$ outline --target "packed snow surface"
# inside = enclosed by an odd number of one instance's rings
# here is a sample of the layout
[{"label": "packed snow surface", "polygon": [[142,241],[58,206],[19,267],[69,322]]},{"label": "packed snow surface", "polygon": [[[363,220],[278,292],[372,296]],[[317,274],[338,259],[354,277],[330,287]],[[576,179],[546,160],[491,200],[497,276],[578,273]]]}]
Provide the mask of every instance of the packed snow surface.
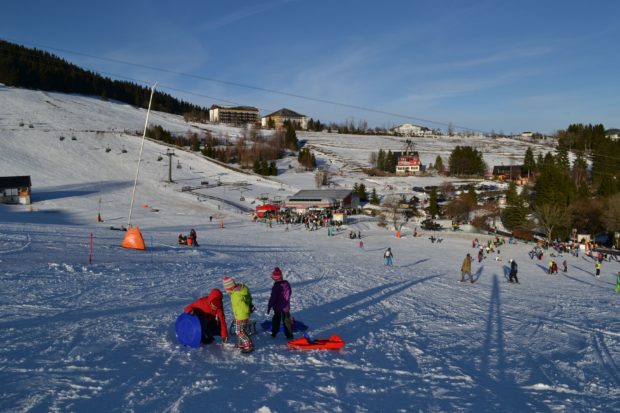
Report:
[{"label": "packed snow surface", "polygon": [[[407,224],[400,240],[369,217],[357,216],[332,238],[325,229],[310,232],[299,226],[254,224],[246,210],[260,204],[260,196],[283,197],[313,185],[313,175],[288,169],[289,159],[280,161],[281,172],[276,181],[225,168],[194,154],[178,150],[173,160],[173,182],[168,184],[168,158],[156,160],[167,148],[147,140],[145,144],[131,224],[140,227],[148,247],[145,252],[120,248],[125,233],[109,229],[127,224],[140,141],[132,132],[143,126],[145,112],[125,105],[82,97],[0,87],[0,176],[30,174],[33,184],[33,207],[0,205],[0,412],[173,412],[218,411],[282,412],[294,411],[547,412],[620,411],[620,337],[619,296],[612,293],[619,262],[603,262],[601,278],[594,277],[594,263],[589,257],[565,255],[569,271],[555,276],[545,274],[550,250],[541,261],[529,259],[530,244],[505,245],[472,268],[476,283],[459,283],[461,263],[475,237],[484,242],[490,235],[441,231],[442,243],[430,243],[428,233],[412,238],[414,223]],[[264,330],[254,337],[255,351],[247,355],[219,342],[192,350],[177,344],[173,324],[185,305],[221,286],[225,274],[249,286],[258,309],[252,318],[262,322],[272,283],[269,274],[277,264],[293,288],[292,315],[310,326],[313,337],[341,336],[347,344],[341,351],[297,351],[289,349],[282,334],[274,339]],[[353,173],[355,163],[368,159],[349,151],[351,143],[343,137],[308,133],[308,143],[322,149],[324,164],[341,163],[345,171],[339,183],[345,187],[364,178]],[[195,128],[176,116],[155,113],[152,122],[180,132]],[[425,184],[420,178],[372,178],[379,186]],[[200,248],[176,246],[176,236],[197,229]],[[507,284],[508,258],[518,260],[520,285]],[[221,184],[189,193],[181,188],[219,180]],[[395,252],[394,267],[385,267],[382,256],[388,246]],[[364,249],[347,236],[351,229],[362,232]],[[502,150],[518,157],[524,151],[507,144]],[[229,298],[225,298],[227,321],[232,319]],[[236,133],[234,128],[220,127],[223,133]],[[440,149],[448,154],[451,142]],[[105,222],[95,222],[99,212]]]}]

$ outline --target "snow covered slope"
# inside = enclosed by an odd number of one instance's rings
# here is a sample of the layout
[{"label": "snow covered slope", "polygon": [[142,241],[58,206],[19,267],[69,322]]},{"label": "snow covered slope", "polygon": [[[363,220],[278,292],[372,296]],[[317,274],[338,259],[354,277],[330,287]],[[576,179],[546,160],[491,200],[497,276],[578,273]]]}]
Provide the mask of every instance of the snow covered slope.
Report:
[{"label": "snow covered slope", "polygon": [[[258,411],[263,412],[311,411],[540,412],[620,411],[620,339],[619,296],[613,294],[614,274],[620,270],[620,262],[603,263],[601,278],[593,278],[594,264],[590,258],[566,256],[569,272],[555,276],[545,274],[547,259],[533,262],[527,254],[532,245],[506,245],[472,269],[477,283],[458,283],[461,263],[475,236],[484,241],[485,235],[442,233],[442,243],[430,243],[428,234],[414,239],[408,226],[400,239],[362,216],[331,238],[324,230],[308,232],[301,227],[255,225],[241,209],[262,193],[291,194],[309,176],[287,171],[281,178],[285,185],[220,167],[193,154],[177,151],[173,173],[176,183],[167,184],[167,160],[156,161],[167,148],[146,141],[132,224],[141,226],[149,250],[141,252],[119,248],[124,233],[108,229],[126,223],[140,139],[123,131],[142,129],[145,111],[79,96],[58,95],[0,87],[0,175],[30,174],[33,179],[34,208],[0,205],[0,411],[128,412]],[[218,343],[191,350],[177,345],[173,322],[186,304],[220,286],[226,274],[249,285],[258,310],[252,317],[262,322],[271,287],[270,272],[278,264],[293,287],[292,315],[308,324],[315,338],[338,334],[347,342],[340,352],[304,352],[287,349],[285,338],[258,333],[253,354],[242,355],[229,345]],[[245,181],[247,192],[232,184],[207,189],[203,203],[180,188],[217,178],[226,183]],[[176,116],[155,113],[153,122],[180,132],[192,127]],[[174,245],[178,233],[196,228],[201,246],[193,249]],[[507,284],[508,258],[518,261],[520,285]],[[395,267],[384,267],[381,254],[389,245],[395,253]],[[365,250],[347,236],[349,229],[362,231]],[[95,223],[100,198],[104,223]],[[227,320],[232,318],[229,298],[225,298]],[[89,259],[90,233],[93,237],[92,263]],[[226,228],[219,228],[220,216]]]}]

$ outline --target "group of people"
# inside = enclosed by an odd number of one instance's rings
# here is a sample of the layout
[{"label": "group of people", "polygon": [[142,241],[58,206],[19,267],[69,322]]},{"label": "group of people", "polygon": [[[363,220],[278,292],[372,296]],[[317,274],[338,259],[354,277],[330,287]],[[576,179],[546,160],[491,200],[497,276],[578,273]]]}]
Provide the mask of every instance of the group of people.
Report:
[{"label": "group of people", "polygon": [[195,229],[191,229],[189,234],[190,235],[186,236],[181,233],[179,234],[178,239],[178,244],[181,245],[199,246],[197,242],[197,235]]},{"label": "group of people", "polygon": [[[475,282],[471,272],[473,258],[472,260],[470,253],[467,253],[463,261],[461,268],[461,277],[460,282],[465,282],[467,277],[471,283]],[[510,259],[509,262],[510,267],[509,274],[509,282],[520,284],[517,276],[518,270],[518,265],[514,259]]]},{"label": "group of people", "polygon": [[[214,342],[214,336],[220,335],[223,342],[227,343],[229,339],[223,304],[223,294],[220,289],[214,288],[209,295],[198,299],[184,308],[184,312],[197,316],[200,321],[202,334],[201,343],[208,344]],[[231,327],[237,338],[236,346],[243,353],[253,352],[254,345],[248,330],[250,323],[250,316],[255,309],[250,291],[246,284],[236,282],[232,277],[223,277],[223,288],[229,294],[234,320]],[[290,301],[292,290],[288,281],[284,280],[282,271],[279,267],[275,267],[271,275],[273,282],[271,293],[266,310],[266,316],[273,311],[271,336],[275,338],[280,329],[280,324],[284,325],[285,336],[289,339],[293,338],[293,329],[290,311]]]}]

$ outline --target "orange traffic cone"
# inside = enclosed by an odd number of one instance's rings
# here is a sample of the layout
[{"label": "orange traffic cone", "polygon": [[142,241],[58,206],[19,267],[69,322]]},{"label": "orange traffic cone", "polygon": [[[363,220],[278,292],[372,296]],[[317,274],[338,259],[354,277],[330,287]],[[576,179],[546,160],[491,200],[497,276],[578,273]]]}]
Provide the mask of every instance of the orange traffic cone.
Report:
[{"label": "orange traffic cone", "polygon": [[138,227],[133,227],[128,229],[125,237],[121,245],[124,248],[132,249],[145,250],[146,249],[143,237]]}]

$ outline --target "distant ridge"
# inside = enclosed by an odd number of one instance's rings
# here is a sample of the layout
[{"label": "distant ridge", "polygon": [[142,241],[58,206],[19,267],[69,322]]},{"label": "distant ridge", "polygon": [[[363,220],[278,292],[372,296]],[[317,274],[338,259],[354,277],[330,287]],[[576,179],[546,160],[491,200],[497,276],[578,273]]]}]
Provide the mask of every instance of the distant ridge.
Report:
[{"label": "distant ridge", "polygon": [[[6,85],[30,89],[97,96],[102,98],[116,100],[138,107],[147,108],[151,89],[131,82],[115,80],[100,75],[94,72],[85,70],[59,57],[44,51],[28,48],[2,40],[0,40],[0,82]],[[208,119],[208,109],[175,98],[165,93],[156,92],[153,98],[152,110],[188,116],[195,120]]]}]

